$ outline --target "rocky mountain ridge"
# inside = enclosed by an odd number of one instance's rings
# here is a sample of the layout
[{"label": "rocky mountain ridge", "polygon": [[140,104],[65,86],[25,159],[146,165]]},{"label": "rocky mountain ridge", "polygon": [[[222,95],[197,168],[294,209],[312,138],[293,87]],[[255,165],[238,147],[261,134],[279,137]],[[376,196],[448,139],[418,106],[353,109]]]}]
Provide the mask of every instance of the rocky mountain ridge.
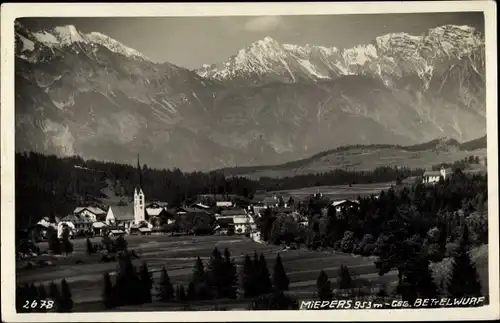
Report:
[{"label": "rocky mountain ridge", "polygon": [[318,152],[344,145],[357,144],[414,144],[445,136],[464,141],[483,136],[486,131],[485,117],[484,44],[479,34],[471,27],[445,26],[432,30],[424,37],[401,34],[378,37],[374,43],[348,50],[339,50],[318,46],[283,45],[268,37],[241,51],[223,68],[192,71],[167,62],[154,62],[142,54],[100,33],[81,34],[74,26],[64,26],[46,30],[32,31],[16,21],[16,149],[68,155],[77,154],[87,158],[132,162],[138,152],[147,164],[157,167],[206,170],[223,167],[281,163],[306,157]]}]

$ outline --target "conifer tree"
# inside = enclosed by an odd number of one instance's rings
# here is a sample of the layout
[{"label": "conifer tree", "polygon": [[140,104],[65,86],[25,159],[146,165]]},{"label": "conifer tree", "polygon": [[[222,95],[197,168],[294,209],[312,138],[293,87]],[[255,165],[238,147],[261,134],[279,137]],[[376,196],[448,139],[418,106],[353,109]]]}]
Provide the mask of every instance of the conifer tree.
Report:
[{"label": "conifer tree", "polygon": [[195,287],[195,285],[194,281],[191,281],[188,285],[187,295],[187,299],[193,301],[191,300],[196,300],[197,298]]},{"label": "conifer tree", "polygon": [[352,287],[352,280],[349,271],[347,267],[343,265],[340,266],[339,275],[339,282],[338,280],[339,288],[342,289],[348,289]]},{"label": "conifer tree", "polygon": [[256,279],[254,264],[251,259],[247,254],[245,257],[241,274],[241,283],[244,295],[244,297],[253,297],[257,295],[256,290],[257,290]]},{"label": "conifer tree", "polygon": [[66,280],[64,278],[61,282],[61,303],[60,301],[61,307],[61,312],[69,312],[72,310],[73,306],[73,302],[71,292],[68,284]]},{"label": "conifer tree", "polygon": [[48,243],[50,251],[54,254],[60,254],[61,252],[61,245],[56,229],[50,226],[47,229],[47,235]]},{"label": "conifer tree", "polygon": [[29,286],[29,290],[30,300],[40,299],[39,295],[38,290],[34,284],[32,282]]},{"label": "conifer tree", "polygon": [[158,296],[161,301],[168,301],[173,299],[174,294],[174,290],[169,276],[165,267],[162,267],[161,274],[161,276],[158,288]]},{"label": "conifer tree", "polygon": [[220,252],[217,247],[215,247],[209,260],[207,275],[209,285],[215,293],[216,298],[223,297],[225,280],[226,279],[224,271],[225,270],[224,265],[224,261]]},{"label": "conifer tree", "polygon": [[143,293],[143,301],[146,302],[150,303],[152,300],[151,291],[153,283],[152,278],[146,263],[144,262],[143,262],[140,269],[140,277]]},{"label": "conifer tree", "polygon": [[42,300],[47,299],[47,293],[44,285],[42,284],[41,284],[37,287],[38,293],[38,297]]},{"label": "conifer tree", "polygon": [[69,227],[68,229],[67,227],[63,229],[62,234],[60,245],[61,251],[65,253],[67,255],[73,252],[73,245],[70,240],[70,234]]},{"label": "conifer tree", "polygon": [[187,298],[186,295],[185,290],[183,285],[179,285],[177,288],[176,295],[177,300],[180,302],[185,302]]},{"label": "conifer tree", "polygon": [[[192,278],[190,286],[188,288],[188,298],[194,297],[194,299],[198,299],[203,300],[210,299],[211,295],[209,287],[207,283],[207,273],[205,272],[204,265],[200,257],[198,257],[196,261],[194,266]],[[191,295],[189,295],[190,291],[191,287]]]},{"label": "conifer tree", "polygon": [[266,260],[263,253],[261,253],[259,259],[259,267],[257,267],[258,274],[258,278],[257,283],[259,287],[259,294],[266,294],[271,292],[272,290],[272,284]]},{"label": "conifer tree", "polygon": [[466,224],[464,227],[459,249],[453,259],[453,265],[451,275],[448,282],[447,291],[449,296],[454,298],[467,297],[477,297],[481,296],[481,286],[477,269],[470,257],[468,253],[468,247],[469,243],[468,238],[468,230]]},{"label": "conifer tree", "polygon": [[92,242],[91,242],[89,237],[87,237],[86,242],[86,252],[89,257],[93,252],[93,246]]},{"label": "conifer tree", "polygon": [[438,290],[429,267],[429,259],[421,255],[418,255],[407,262],[404,266],[404,274],[400,283],[398,286],[398,290],[402,297],[411,304],[413,304],[417,298],[436,298],[438,295]]},{"label": "conifer tree", "polygon": [[61,296],[58,288],[56,284],[52,281],[50,284],[49,293],[49,298],[54,301],[54,305],[53,309],[58,312],[61,311]]},{"label": "conifer tree", "polygon": [[236,265],[232,259],[229,250],[226,248],[224,251],[224,278],[225,276],[224,285],[224,296],[231,299],[236,298],[237,294],[237,289],[236,287],[238,283],[237,270]]},{"label": "conifer tree", "polygon": [[104,305],[106,309],[108,309],[112,308],[114,304],[113,295],[113,287],[111,281],[110,276],[108,272],[105,272],[103,276],[104,280],[103,299]]},{"label": "conifer tree", "polygon": [[196,283],[200,283],[205,281],[205,272],[204,265],[200,257],[197,257],[193,271],[193,282]]},{"label": "conifer tree", "polygon": [[331,287],[331,283],[325,271],[321,270],[316,282],[317,292],[318,297],[320,301],[332,300],[333,296],[332,288]]},{"label": "conifer tree", "polygon": [[288,290],[289,282],[289,281],[282,263],[280,255],[278,253],[276,260],[273,273],[273,286],[276,291],[284,291]]}]

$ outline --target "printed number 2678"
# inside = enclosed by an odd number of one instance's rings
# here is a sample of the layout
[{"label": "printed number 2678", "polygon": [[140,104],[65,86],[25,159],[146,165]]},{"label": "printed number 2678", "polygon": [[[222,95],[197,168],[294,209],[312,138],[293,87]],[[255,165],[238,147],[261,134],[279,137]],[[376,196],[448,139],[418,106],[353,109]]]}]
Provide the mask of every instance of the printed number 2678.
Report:
[{"label": "printed number 2678", "polygon": [[35,300],[29,301],[27,300],[23,306],[24,309],[50,309],[53,307],[54,303],[54,301],[52,300],[41,300],[39,301]]}]

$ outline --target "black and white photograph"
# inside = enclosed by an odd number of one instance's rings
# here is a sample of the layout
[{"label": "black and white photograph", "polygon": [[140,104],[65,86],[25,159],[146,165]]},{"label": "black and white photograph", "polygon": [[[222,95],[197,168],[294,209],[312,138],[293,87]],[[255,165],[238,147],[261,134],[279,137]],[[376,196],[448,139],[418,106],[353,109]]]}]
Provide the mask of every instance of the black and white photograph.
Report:
[{"label": "black and white photograph", "polygon": [[389,311],[404,318],[441,320],[447,316],[498,319],[498,203],[496,37],[496,4],[488,1],[436,1],[421,3],[375,3],[272,4],[167,4],[55,4],[37,7],[2,5],[2,320],[9,321],[102,321],[147,320],[152,313],[161,314],[152,320],[199,320],[228,321],[268,319],[284,321],[307,317],[322,320],[387,320]]}]

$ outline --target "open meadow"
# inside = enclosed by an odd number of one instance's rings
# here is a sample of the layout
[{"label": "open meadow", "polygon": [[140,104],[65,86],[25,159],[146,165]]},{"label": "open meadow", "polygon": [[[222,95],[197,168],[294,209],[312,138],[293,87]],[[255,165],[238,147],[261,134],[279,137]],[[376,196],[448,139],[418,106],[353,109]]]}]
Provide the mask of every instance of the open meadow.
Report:
[{"label": "open meadow", "polygon": [[260,167],[254,171],[250,171],[238,175],[252,179],[257,180],[261,177],[269,177],[276,178],[291,177],[299,175],[323,173],[340,169],[352,171],[371,171],[379,167],[405,167],[411,169],[430,169],[434,166],[444,163],[452,163],[470,156],[477,156],[481,159],[486,156],[486,149],[477,149],[472,151],[462,150],[452,150],[448,151],[430,150],[414,151],[397,148],[382,148],[363,147],[359,148],[354,148],[344,151],[336,151],[320,156],[314,156],[301,162],[297,162],[275,166],[264,166]]},{"label": "open meadow", "polygon": [[[290,291],[300,298],[311,298],[315,290],[316,279],[323,268],[331,279],[334,286],[340,265],[347,265],[352,276],[358,285],[371,286],[382,283],[394,283],[398,277],[392,272],[382,277],[378,277],[373,260],[362,257],[334,252],[313,252],[306,250],[284,250],[280,247],[256,243],[245,237],[237,236],[183,236],[179,237],[163,236],[126,236],[129,248],[134,250],[141,258],[134,261],[138,266],[142,261],[146,262],[155,279],[160,278],[156,272],[164,265],[174,285],[181,284],[188,285],[196,257],[200,256],[206,264],[214,247],[218,247],[222,251],[226,248],[230,249],[231,254],[238,266],[242,264],[243,258],[246,254],[252,255],[254,251],[265,254],[271,274],[278,252],[282,258],[283,263],[290,281]],[[39,259],[51,257],[53,265],[42,268],[17,270],[17,283],[42,283],[47,284],[53,281],[58,282],[65,277],[70,286],[75,304],[74,311],[83,311],[100,310],[102,306],[100,302],[103,283],[103,273],[107,271],[111,273],[112,279],[117,266],[116,262],[108,263],[100,263],[98,255],[87,256],[85,252],[85,239],[73,240],[74,248],[74,253],[67,257],[38,256]],[[245,307],[249,304],[250,300],[227,300],[227,308]],[[46,243],[40,243],[41,250],[47,248]],[[217,304],[226,308],[223,300]],[[84,264],[76,264],[76,260],[82,260]],[[94,242],[98,242],[101,238],[93,238]],[[150,308],[153,304],[143,305]],[[175,303],[170,306],[180,305]]]}]

